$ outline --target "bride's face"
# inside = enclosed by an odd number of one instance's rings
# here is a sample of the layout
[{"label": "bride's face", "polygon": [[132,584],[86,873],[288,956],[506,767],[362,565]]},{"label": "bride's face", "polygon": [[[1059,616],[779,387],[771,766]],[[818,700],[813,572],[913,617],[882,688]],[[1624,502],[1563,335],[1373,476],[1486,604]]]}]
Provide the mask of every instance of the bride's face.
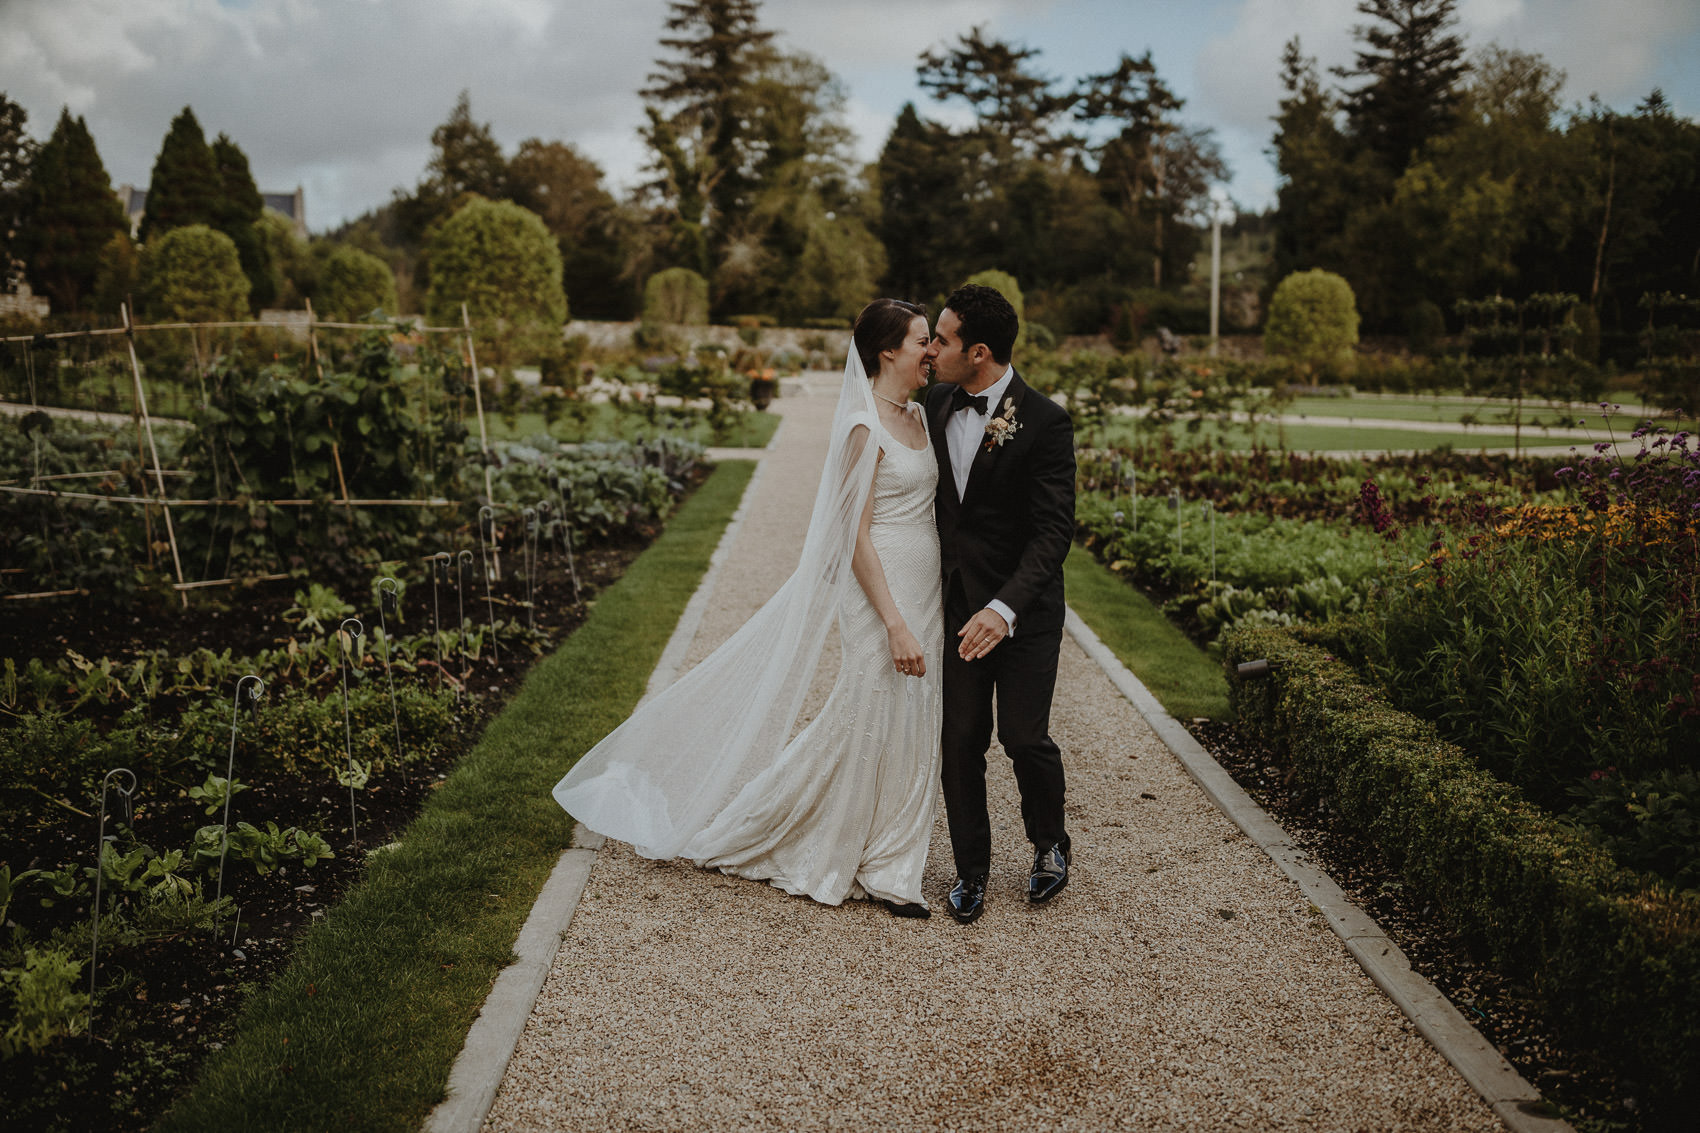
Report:
[{"label": "bride's face", "polygon": [[928,346],[930,338],[926,319],[920,315],[911,319],[905,339],[897,348],[882,352],[879,378],[892,380],[893,384],[901,383],[901,388],[907,390],[919,389],[927,384],[927,377],[924,366],[929,354]]}]

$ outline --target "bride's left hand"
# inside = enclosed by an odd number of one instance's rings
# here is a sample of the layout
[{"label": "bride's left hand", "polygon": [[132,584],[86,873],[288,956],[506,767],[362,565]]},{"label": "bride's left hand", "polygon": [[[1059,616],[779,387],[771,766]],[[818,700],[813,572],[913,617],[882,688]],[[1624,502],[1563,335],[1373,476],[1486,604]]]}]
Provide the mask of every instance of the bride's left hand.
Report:
[{"label": "bride's left hand", "polygon": [[924,653],[918,641],[904,623],[900,622],[888,629],[888,639],[894,666],[900,674],[915,676],[924,676],[926,670]]}]

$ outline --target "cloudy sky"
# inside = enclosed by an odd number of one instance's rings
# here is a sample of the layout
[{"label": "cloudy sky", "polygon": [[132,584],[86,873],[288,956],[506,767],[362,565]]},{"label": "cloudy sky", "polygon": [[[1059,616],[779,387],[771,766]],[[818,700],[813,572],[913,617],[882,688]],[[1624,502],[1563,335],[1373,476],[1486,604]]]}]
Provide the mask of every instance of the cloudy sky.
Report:
[{"label": "cloudy sky", "polygon": [[[0,0],[0,88],[29,111],[31,134],[45,138],[63,105],[86,117],[114,183],[145,183],[170,119],[187,103],[210,135],[225,131],[247,151],[262,191],[305,187],[309,225],[318,232],[386,201],[394,187],[414,185],[426,164],[431,129],[445,118],[461,88],[470,90],[474,113],[509,151],[525,137],[568,140],[599,162],[616,186],[631,183],[644,159],[634,131],[642,115],[637,94],[656,55],[666,0]],[[1230,191],[1243,208],[1271,203],[1275,178],[1266,155],[1282,44],[1295,34],[1324,67],[1350,62],[1356,0],[780,0],[765,0],[761,16],[787,46],[819,56],[845,84],[863,158],[875,157],[901,104],[914,99],[927,114],[946,115],[914,85],[916,56],[974,26],[1040,50],[1039,68],[1064,82],[1113,68],[1120,53],[1152,51],[1160,73],[1187,101],[1183,118],[1215,129],[1234,173]],[[1566,101],[1580,102],[1595,94],[1622,111],[1659,85],[1681,115],[1700,118],[1700,4],[1686,0],[1460,0],[1461,28],[1471,48],[1494,42],[1540,53],[1567,73]]]}]

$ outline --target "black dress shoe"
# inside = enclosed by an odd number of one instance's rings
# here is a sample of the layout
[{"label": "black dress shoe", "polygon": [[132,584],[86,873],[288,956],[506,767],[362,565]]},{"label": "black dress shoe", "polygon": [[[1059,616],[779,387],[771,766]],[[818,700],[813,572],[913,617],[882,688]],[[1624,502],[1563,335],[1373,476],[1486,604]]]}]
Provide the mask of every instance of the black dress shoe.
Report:
[{"label": "black dress shoe", "polygon": [[909,903],[901,903],[885,899],[880,899],[880,903],[895,916],[902,918],[917,919],[930,919],[930,910],[926,905]]},{"label": "black dress shoe", "polygon": [[947,903],[951,915],[958,923],[968,924],[978,919],[984,911],[984,897],[987,878],[985,874],[975,874],[958,880],[949,893]]},{"label": "black dress shoe", "polygon": [[1042,904],[1049,901],[1066,886],[1068,878],[1069,854],[1060,844],[1039,849],[1036,853],[1033,868],[1028,885],[1028,899],[1031,904]]}]

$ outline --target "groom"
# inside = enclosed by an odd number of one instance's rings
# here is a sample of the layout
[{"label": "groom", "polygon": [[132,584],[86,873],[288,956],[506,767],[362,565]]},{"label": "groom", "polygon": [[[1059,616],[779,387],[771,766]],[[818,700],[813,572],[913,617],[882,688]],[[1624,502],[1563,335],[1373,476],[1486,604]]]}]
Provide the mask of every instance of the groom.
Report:
[{"label": "groom", "polygon": [[1065,612],[1062,565],[1072,542],[1075,470],[1072,425],[1064,409],[1028,388],[1010,363],[1019,323],[1011,304],[993,288],[970,284],[953,291],[940,314],[927,353],[939,381],[928,390],[925,404],[940,472],[935,507],[940,540],[947,637],[943,673],[942,785],[958,879],[948,897],[949,912],[961,924],[973,923],[983,911],[992,848],[985,779],[995,700],[998,735],[1018,780],[1024,828],[1036,854],[1026,894],[1035,905],[1047,902],[1067,885],[1071,843],[1064,824],[1064,774],[1059,749],[1047,733]]}]

